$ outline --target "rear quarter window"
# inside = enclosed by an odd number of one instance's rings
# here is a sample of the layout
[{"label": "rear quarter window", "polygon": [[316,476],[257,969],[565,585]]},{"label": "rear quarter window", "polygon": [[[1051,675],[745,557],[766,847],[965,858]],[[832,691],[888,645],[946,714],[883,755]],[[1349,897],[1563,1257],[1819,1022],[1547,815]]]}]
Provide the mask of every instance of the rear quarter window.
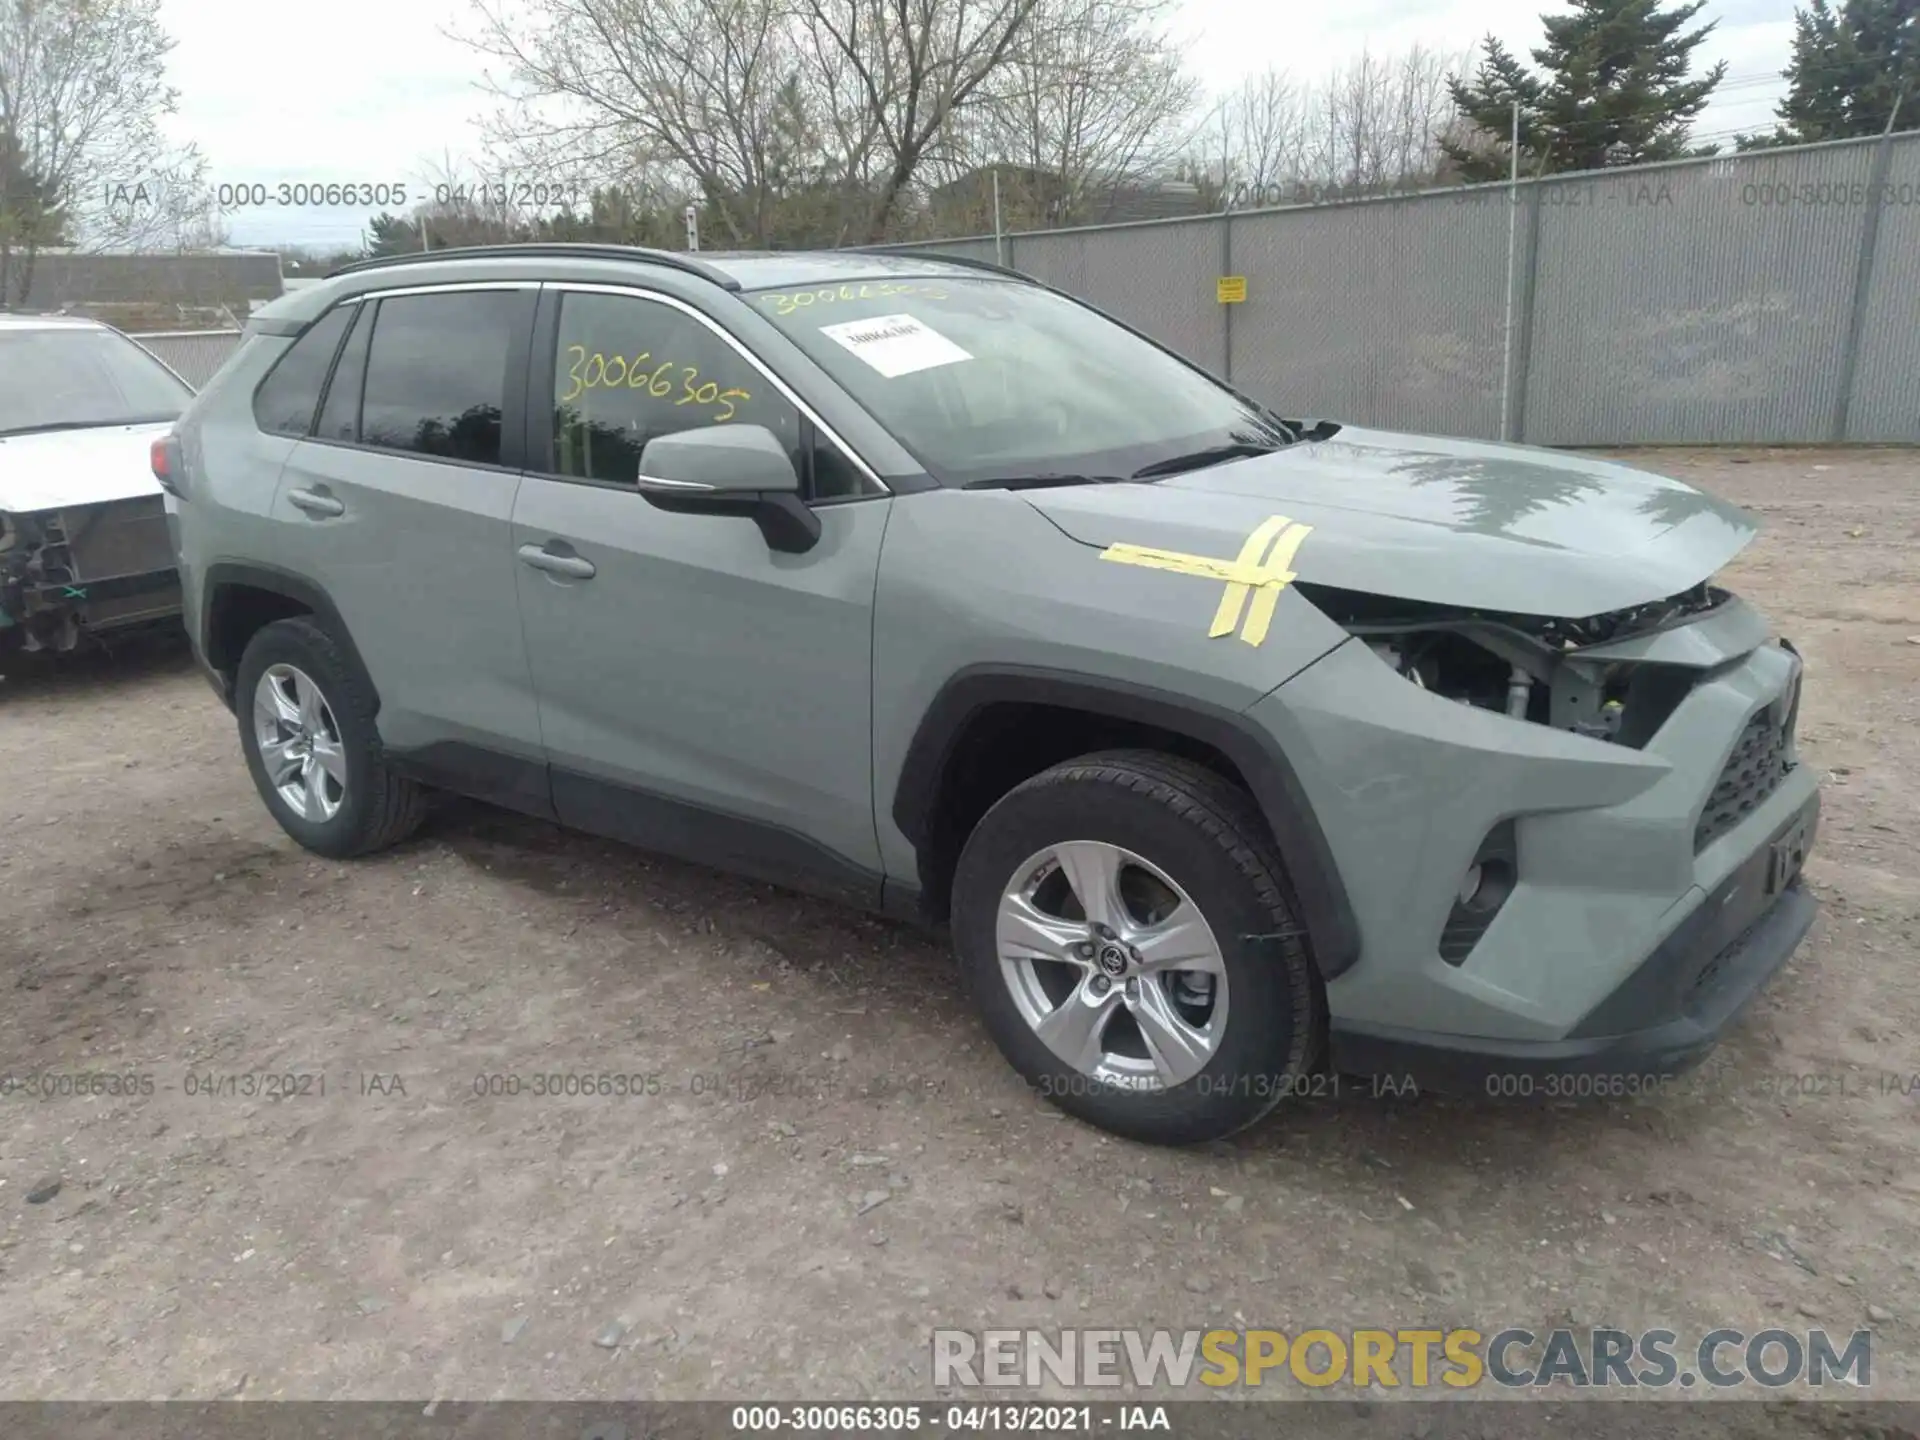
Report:
[{"label": "rear quarter window", "polygon": [[264,432],[294,436],[308,436],[312,431],[321,396],[341,341],[360,306],[343,304],[326,313],[301,335],[278,360],[254,394],[255,421]]}]

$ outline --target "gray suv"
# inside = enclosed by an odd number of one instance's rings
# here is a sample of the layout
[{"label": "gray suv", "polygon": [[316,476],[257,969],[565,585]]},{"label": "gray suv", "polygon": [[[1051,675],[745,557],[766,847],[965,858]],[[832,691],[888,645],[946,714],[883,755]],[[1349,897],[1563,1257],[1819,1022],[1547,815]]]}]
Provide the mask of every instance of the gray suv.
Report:
[{"label": "gray suv", "polygon": [[1109,317],[1030,279],[975,262],[868,253],[676,255],[616,247],[523,245],[366,261],[266,308],[158,456],[196,650],[229,707],[262,799],[295,841],[327,857],[359,856],[405,839],[436,788],[949,929],[987,1028],[1017,1071],[1062,1108],[1131,1138],[1184,1143],[1235,1132],[1291,1096],[1334,1092],[1340,1075],[1502,1097],[1651,1092],[1703,1053],[1802,940],[1816,910],[1799,877],[1817,820],[1816,780],[1794,751],[1802,663],[1755,611],[1711,580],[1755,533],[1746,514],[1676,480],[1576,455],[1349,426],[1268,409]]}]

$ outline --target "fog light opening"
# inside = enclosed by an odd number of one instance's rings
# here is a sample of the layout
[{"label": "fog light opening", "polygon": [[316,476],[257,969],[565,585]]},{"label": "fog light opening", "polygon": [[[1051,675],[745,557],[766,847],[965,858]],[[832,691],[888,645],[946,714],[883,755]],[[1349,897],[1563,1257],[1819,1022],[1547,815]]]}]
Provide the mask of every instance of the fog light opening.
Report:
[{"label": "fog light opening", "polygon": [[1497,825],[1483,841],[1461,875],[1454,902],[1439,939],[1438,948],[1442,959],[1455,966],[1463,963],[1511,895],[1517,882],[1517,845],[1512,820]]},{"label": "fog light opening", "polygon": [[1501,856],[1477,861],[1469,866],[1463,878],[1458,895],[1458,905],[1470,911],[1483,913],[1499,908],[1512,888],[1513,872],[1511,862]]}]

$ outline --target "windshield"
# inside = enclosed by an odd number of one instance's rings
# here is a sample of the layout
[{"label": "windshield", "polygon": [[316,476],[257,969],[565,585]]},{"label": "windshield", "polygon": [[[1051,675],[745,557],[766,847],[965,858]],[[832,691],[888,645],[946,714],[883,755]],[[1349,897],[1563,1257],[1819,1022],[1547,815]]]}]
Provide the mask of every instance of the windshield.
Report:
[{"label": "windshield", "polygon": [[949,485],[1071,476],[1129,479],[1142,469],[1214,449],[1273,448],[1294,438],[1282,423],[1155,346],[1079,304],[1038,287],[998,278],[861,280],[811,289],[750,292],[747,298],[866,407],[932,475]]},{"label": "windshield", "polygon": [[80,328],[0,329],[0,435],[45,429],[93,427],[175,420],[192,398],[192,391],[139,345],[114,331]]}]

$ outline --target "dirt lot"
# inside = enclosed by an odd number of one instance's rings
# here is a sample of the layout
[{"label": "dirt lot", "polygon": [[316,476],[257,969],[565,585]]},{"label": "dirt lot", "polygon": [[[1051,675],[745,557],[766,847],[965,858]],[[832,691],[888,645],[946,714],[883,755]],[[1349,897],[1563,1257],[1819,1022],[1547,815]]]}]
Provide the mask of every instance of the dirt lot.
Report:
[{"label": "dirt lot", "polygon": [[[399,852],[355,865],[315,860],[282,836],[252,792],[228,717],[174,646],[50,668],[15,664],[0,693],[0,1073],[110,1071],[152,1077],[150,1095],[0,1099],[0,1397],[784,1397],[927,1394],[932,1325],[1581,1326],[1875,1329],[1874,1392],[1920,1397],[1920,519],[1920,456],[1905,452],[1638,453],[1756,509],[1768,528],[1730,577],[1802,648],[1811,671],[1801,745],[1825,776],[1827,816],[1809,877],[1826,910],[1811,940],[1698,1080],[1665,1098],[1559,1108],[1348,1096],[1291,1109],[1234,1142],[1191,1153],[1135,1148],[1063,1119],[1016,1082],[974,1021],[940,947],[907,930],[476,807],[454,807]],[[626,1097],[487,1096],[487,1079],[567,1072],[633,1076]],[[246,1073],[310,1077],[290,1099],[206,1089],[206,1079]]]}]

